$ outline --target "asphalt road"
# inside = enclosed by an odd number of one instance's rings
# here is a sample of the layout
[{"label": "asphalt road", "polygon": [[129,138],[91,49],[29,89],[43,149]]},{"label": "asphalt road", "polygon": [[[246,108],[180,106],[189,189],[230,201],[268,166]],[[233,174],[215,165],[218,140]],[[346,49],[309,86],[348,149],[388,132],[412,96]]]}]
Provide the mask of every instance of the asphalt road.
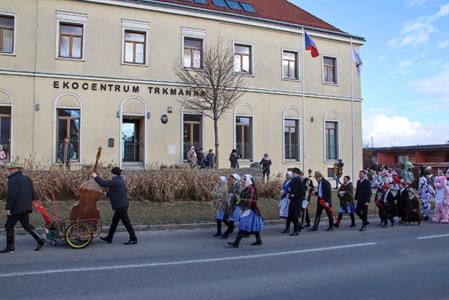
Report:
[{"label": "asphalt road", "polygon": [[166,300],[177,299],[343,299],[449,299],[449,225],[425,224],[418,226],[399,226],[383,229],[371,224],[366,233],[348,228],[346,224],[332,232],[323,232],[324,224],[319,232],[303,232],[296,237],[280,234],[281,226],[269,226],[262,232],[263,246],[250,246],[255,237],[243,240],[239,249],[230,248],[224,240],[212,238],[213,230],[200,229],[150,232],[139,232],[139,245],[122,246],[128,235],[120,232],[113,244],[106,244],[97,239],[85,250],[73,250],[62,244],[52,248],[48,247],[37,253],[33,251],[34,241],[28,236],[18,236],[15,254],[0,254],[0,299],[162,299]]}]

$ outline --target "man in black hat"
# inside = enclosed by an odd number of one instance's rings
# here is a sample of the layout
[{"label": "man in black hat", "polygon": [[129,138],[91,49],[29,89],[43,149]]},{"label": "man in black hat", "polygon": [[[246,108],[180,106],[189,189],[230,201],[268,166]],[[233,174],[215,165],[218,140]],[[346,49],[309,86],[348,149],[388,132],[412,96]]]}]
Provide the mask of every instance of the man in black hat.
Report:
[{"label": "man in black hat", "polygon": [[32,201],[37,199],[31,179],[22,173],[22,167],[17,164],[11,164],[8,168],[9,171],[8,182],[7,198],[5,212],[6,210],[7,220],[5,226],[7,245],[0,253],[12,253],[15,249],[15,238],[14,227],[17,222],[20,222],[23,228],[32,235],[32,236],[38,243],[34,251],[39,251],[45,244],[45,240],[41,238],[33,226],[29,223],[29,215],[32,211]]},{"label": "man in black hat", "polygon": [[121,220],[128,232],[130,236],[129,242],[123,243],[126,245],[130,245],[137,244],[137,239],[133,228],[128,215],[128,208],[129,206],[127,194],[127,189],[124,181],[121,175],[122,170],[118,167],[114,167],[111,171],[113,175],[111,180],[104,180],[99,177],[95,172],[91,175],[100,186],[109,188],[107,195],[110,199],[112,208],[115,211],[112,220],[108,235],[105,237],[101,237],[99,238],[108,243],[112,243],[114,233],[115,233],[118,223]]},{"label": "man in black hat", "polygon": [[301,228],[299,223],[299,219],[301,211],[301,204],[304,199],[305,195],[305,187],[303,179],[300,177],[304,175],[301,170],[297,168],[292,168],[293,177],[290,182],[289,187],[289,193],[288,191],[290,201],[288,213],[287,229],[283,232],[287,233],[288,231],[289,224],[291,221],[294,225],[294,231],[289,235],[294,236],[299,235]]}]

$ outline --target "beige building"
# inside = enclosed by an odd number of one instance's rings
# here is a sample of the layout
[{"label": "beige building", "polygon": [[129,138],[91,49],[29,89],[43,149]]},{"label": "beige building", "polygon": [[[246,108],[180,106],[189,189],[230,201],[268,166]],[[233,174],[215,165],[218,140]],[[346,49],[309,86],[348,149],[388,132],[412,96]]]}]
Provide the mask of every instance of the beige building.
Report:
[{"label": "beige building", "polygon": [[[352,48],[359,50],[365,39],[345,33],[283,0],[275,4],[268,0],[225,1],[221,0],[57,0],[0,0],[0,142],[9,158],[30,158],[45,165],[58,163],[58,147],[68,135],[74,147],[74,164],[92,163],[98,146],[103,146],[102,163],[114,163],[126,168],[183,163],[187,147],[193,144],[197,147],[214,148],[213,122],[205,117],[184,110],[179,100],[192,92],[174,75],[173,66],[180,63],[187,68],[200,68],[203,48],[222,37],[235,52],[235,71],[248,78],[248,85],[238,105],[220,120],[220,167],[229,167],[228,155],[234,147],[242,154],[241,167],[260,160],[265,152],[269,153],[273,162],[272,171],[278,172],[294,166],[306,169],[320,170],[332,177],[332,167],[337,158],[343,159],[347,174],[362,167],[361,87],[352,56]],[[319,48],[320,56],[314,58],[304,48],[304,30]]]}]

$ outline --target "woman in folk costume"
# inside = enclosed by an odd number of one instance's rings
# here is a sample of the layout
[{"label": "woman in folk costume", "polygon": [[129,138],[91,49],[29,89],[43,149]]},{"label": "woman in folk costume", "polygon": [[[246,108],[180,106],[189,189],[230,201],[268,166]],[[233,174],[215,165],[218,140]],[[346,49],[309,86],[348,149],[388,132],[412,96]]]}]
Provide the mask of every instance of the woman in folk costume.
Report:
[{"label": "woman in folk costume", "polygon": [[423,220],[428,222],[429,218],[431,205],[431,199],[435,194],[434,190],[432,186],[429,181],[429,174],[427,173],[425,168],[421,167],[420,171],[420,175],[418,189],[419,196],[421,200],[422,206],[422,210]]},{"label": "woman in folk costume", "polygon": [[234,223],[240,221],[241,207],[240,198],[240,194],[242,190],[242,187],[240,182],[241,178],[238,174],[233,174],[229,176],[228,181],[231,187],[228,194],[229,207],[230,205],[229,212],[230,212],[228,221],[230,225],[226,224],[228,228],[222,236],[223,239],[227,239],[228,237],[233,231],[235,227]]},{"label": "woman in folk costume", "polygon": [[[288,217],[288,212],[289,200],[288,195],[289,185],[291,181],[292,176],[292,172],[288,171],[286,174],[286,178],[282,185],[282,187],[280,192],[279,213],[279,217],[283,219],[287,219]],[[287,221],[287,227],[288,225],[288,219]]]},{"label": "woman in folk costume", "polygon": [[246,174],[244,177],[242,183],[244,188],[240,196],[243,206],[243,211],[241,215],[239,226],[239,231],[237,236],[234,242],[229,242],[230,245],[238,249],[240,241],[244,237],[249,237],[250,234],[254,234],[257,240],[251,245],[261,245],[262,243],[260,232],[263,228],[263,220],[259,209],[257,203],[257,191],[252,179],[251,175]]},{"label": "woman in folk costume", "polygon": [[229,216],[229,203],[227,187],[227,178],[224,176],[220,176],[217,183],[214,188],[212,194],[213,199],[215,208],[215,216],[217,224],[217,233],[213,236],[217,237],[222,235],[222,223],[226,224],[229,229],[230,224],[227,220]]}]

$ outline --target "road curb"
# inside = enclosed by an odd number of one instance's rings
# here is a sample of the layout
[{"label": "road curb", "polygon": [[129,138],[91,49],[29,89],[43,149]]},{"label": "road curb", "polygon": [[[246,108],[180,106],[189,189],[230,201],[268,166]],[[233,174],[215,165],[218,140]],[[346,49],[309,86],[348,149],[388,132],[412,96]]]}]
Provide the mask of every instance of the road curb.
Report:
[{"label": "road curb", "polygon": [[[211,228],[216,226],[216,222],[205,222],[203,223],[197,223],[175,224],[165,224],[143,225],[133,225],[135,231],[160,231],[169,230],[202,229]],[[285,220],[264,220],[265,225],[280,225],[285,224]],[[22,228],[17,228],[14,232],[18,235],[24,235],[28,233]],[[117,232],[126,232],[126,228],[122,225],[117,226]],[[40,227],[35,229],[42,234],[44,233],[44,228]],[[103,232],[107,232],[109,230],[109,226],[103,225]],[[371,215],[369,220],[374,222],[375,215]],[[4,234],[5,230],[0,228],[0,233]],[[349,218],[347,217],[342,220],[349,220]]]}]

